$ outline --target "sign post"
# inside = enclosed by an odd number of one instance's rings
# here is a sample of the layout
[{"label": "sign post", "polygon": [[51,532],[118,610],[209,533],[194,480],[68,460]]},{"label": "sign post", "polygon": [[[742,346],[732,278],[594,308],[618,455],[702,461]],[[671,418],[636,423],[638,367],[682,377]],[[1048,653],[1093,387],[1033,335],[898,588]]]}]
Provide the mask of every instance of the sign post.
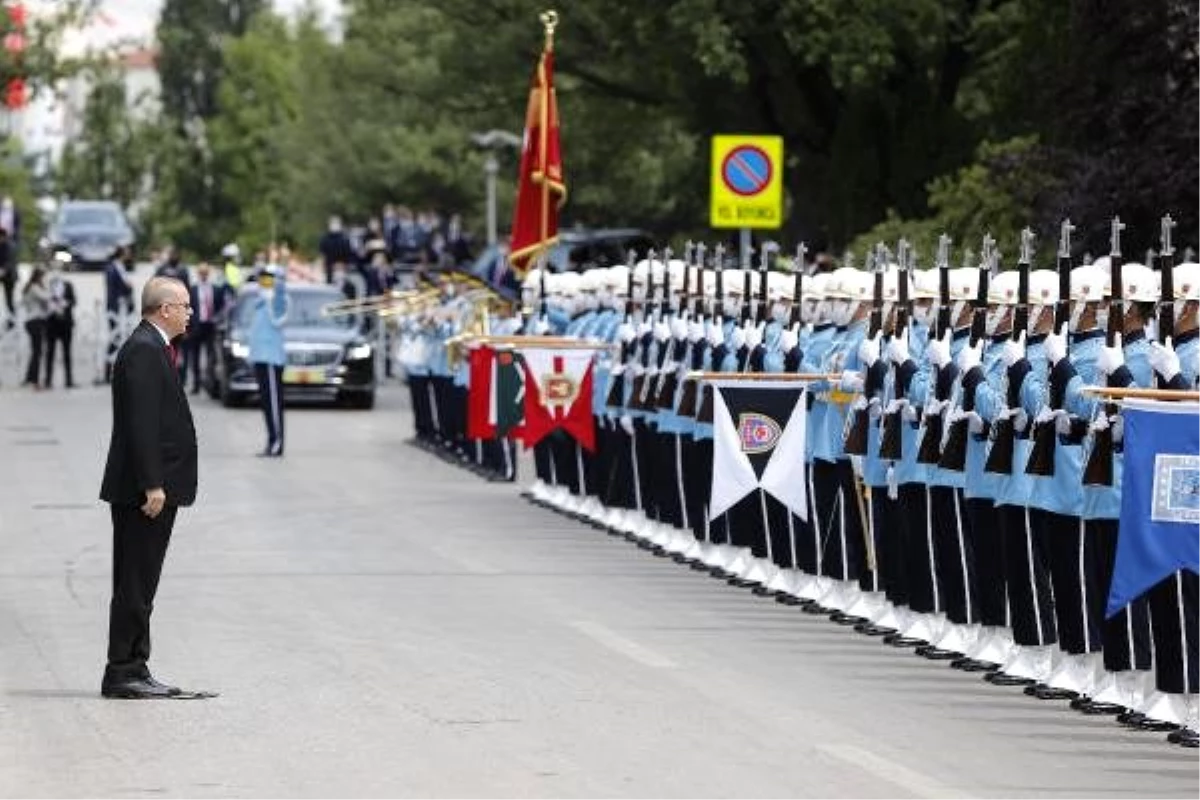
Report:
[{"label": "sign post", "polygon": [[782,182],[783,142],[780,136],[722,135],[712,136],[710,225],[715,228],[741,229],[741,263],[748,261],[751,229],[778,229],[782,223]]}]

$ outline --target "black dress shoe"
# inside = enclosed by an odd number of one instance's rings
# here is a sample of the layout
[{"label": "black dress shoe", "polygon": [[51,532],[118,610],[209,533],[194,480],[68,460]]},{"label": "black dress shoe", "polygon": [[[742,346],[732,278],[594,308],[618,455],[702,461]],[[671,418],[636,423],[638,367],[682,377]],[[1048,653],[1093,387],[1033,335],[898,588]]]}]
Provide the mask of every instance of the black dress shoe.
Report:
[{"label": "black dress shoe", "polygon": [[922,650],[924,651],[919,654],[930,660],[941,661],[949,661],[961,658],[963,654],[956,651],[940,648],[932,645]]},{"label": "black dress shoe", "polygon": [[993,671],[985,675],[985,680],[994,685],[1003,686],[1033,686],[1036,682],[1031,678],[1025,678],[1013,676],[1007,674],[999,671]]},{"label": "black dress shoe", "polygon": [[144,678],[103,684],[101,691],[103,697],[113,699],[165,699],[179,693],[179,690],[154,682]]},{"label": "black dress shoe", "polygon": [[790,606],[803,606],[812,602],[804,598],[800,598],[786,593],[781,593],[775,595],[775,601],[783,605]]},{"label": "black dress shoe", "polygon": [[1194,730],[1187,728],[1181,728],[1170,733],[1167,738],[1168,742],[1181,745],[1185,747],[1194,748],[1200,747],[1200,735]]},{"label": "black dress shoe", "polygon": [[1145,717],[1137,723],[1130,726],[1139,730],[1155,732],[1165,732],[1179,730],[1182,726],[1176,723]]},{"label": "black dress shoe", "polygon": [[1140,712],[1132,710],[1128,710],[1118,715],[1116,720],[1119,724],[1136,726],[1141,721],[1147,718]]},{"label": "black dress shoe", "polygon": [[1026,693],[1042,700],[1070,700],[1078,697],[1078,693],[1074,691],[1049,686],[1034,687],[1033,693],[1026,689]]},{"label": "black dress shoe", "polygon": [[1127,711],[1125,707],[1118,704],[1098,701],[1089,699],[1086,699],[1075,708],[1083,714],[1091,716],[1112,715],[1118,715]]},{"label": "black dress shoe", "polygon": [[825,607],[815,601],[801,608],[803,613],[815,615],[828,615],[836,609]]},{"label": "black dress shoe", "polygon": [[829,619],[837,624],[845,626],[856,626],[870,622],[867,618],[856,615],[848,614],[842,611],[836,611],[829,615]]},{"label": "black dress shoe", "polygon": [[871,624],[869,623],[861,623],[855,626],[856,631],[865,635],[873,637],[878,636],[886,636],[896,633],[895,629],[890,627]]},{"label": "black dress shoe", "polygon": [[901,635],[890,636],[884,637],[884,641],[890,645],[897,648],[918,647],[930,644],[922,639],[914,637],[909,637]]},{"label": "black dress shoe", "polygon": [[181,694],[182,690],[177,687],[162,683],[152,676],[148,676],[143,680],[157,688],[165,690],[172,695],[176,695]]}]

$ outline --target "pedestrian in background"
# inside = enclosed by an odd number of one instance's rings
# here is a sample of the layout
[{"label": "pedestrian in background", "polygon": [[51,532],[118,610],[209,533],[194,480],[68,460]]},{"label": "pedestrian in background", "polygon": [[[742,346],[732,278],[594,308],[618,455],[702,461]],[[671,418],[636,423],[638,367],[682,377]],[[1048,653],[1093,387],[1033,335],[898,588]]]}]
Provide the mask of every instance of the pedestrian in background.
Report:
[{"label": "pedestrian in background", "polygon": [[121,333],[124,329],[121,322],[125,316],[132,313],[133,288],[130,276],[134,268],[134,263],[131,249],[127,246],[120,248],[115,258],[105,267],[105,301],[108,337],[104,378],[105,383],[110,382],[113,361],[121,344]]},{"label": "pedestrian in background", "polygon": [[283,330],[289,306],[287,291],[286,270],[276,264],[277,258],[271,257],[271,264],[259,273],[257,294],[254,300],[254,313],[249,336],[249,360],[253,366],[258,386],[258,391],[267,429],[267,445],[259,455],[265,457],[282,457],[284,450],[283,370],[286,364],[286,353]]},{"label": "pedestrian in background", "polygon": [[207,382],[205,372],[212,376],[216,354],[216,323],[224,306],[224,291],[214,280],[208,263],[202,262],[197,266],[196,279],[190,290],[191,302],[193,311],[191,326],[186,341],[186,355],[188,364],[184,373],[192,376],[192,394],[198,394]]},{"label": "pedestrian in background", "polygon": [[142,321],[122,346],[115,361],[112,379],[112,435],[99,499],[110,503],[113,528],[113,592],[110,607],[108,654],[101,689],[103,697],[129,699],[165,698],[181,694],[179,689],[157,682],[147,668],[151,649],[150,617],[177,510],[194,503],[197,486],[197,443],[192,414],[175,366],[178,358],[175,344],[186,331],[191,310],[187,286],[175,279],[156,277],[149,280],[142,292]]},{"label": "pedestrian in background", "polygon": [[50,308],[50,295],[45,283],[45,269],[40,266],[34,268],[21,294],[21,304],[25,322],[25,327],[30,339],[30,356],[23,385],[30,386],[36,391],[43,388],[39,373],[41,368],[43,348],[45,342],[47,319]]},{"label": "pedestrian in background", "polygon": [[76,296],[73,283],[64,276],[62,262],[55,260],[48,280],[49,308],[46,325],[45,360],[45,385],[48,389],[53,385],[54,365],[57,347],[61,344],[63,355],[65,387],[74,388],[73,373],[72,348],[74,321],[73,311],[76,304]]}]

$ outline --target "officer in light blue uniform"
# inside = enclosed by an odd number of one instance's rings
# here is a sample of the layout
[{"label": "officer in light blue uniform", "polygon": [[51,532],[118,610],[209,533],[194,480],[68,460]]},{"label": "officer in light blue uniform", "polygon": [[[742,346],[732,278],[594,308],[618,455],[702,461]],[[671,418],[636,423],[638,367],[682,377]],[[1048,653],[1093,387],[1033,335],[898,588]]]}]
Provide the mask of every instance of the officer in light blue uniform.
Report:
[{"label": "officer in light blue uniform", "polygon": [[258,274],[258,291],[254,300],[254,312],[249,334],[248,359],[253,366],[256,377],[260,402],[266,423],[267,445],[259,455],[267,457],[281,457],[284,452],[284,420],[283,373],[287,361],[283,328],[286,321],[289,303],[285,268],[273,264]]}]

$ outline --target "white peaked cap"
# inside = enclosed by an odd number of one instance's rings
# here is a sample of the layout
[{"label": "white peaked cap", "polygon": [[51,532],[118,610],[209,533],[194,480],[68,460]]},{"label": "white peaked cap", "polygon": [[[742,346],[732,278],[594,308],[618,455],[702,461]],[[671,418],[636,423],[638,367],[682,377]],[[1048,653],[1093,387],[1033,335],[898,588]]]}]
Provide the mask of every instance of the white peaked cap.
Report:
[{"label": "white peaked cap", "polygon": [[959,267],[951,270],[949,278],[950,301],[972,301],[977,298],[979,286],[979,269],[972,267]]},{"label": "white peaked cap", "polygon": [[1050,306],[1059,301],[1059,279],[1056,271],[1047,269],[1031,270],[1029,278],[1029,301],[1031,305]]},{"label": "white peaked cap", "polygon": [[1016,305],[1019,300],[1019,273],[1015,269],[998,273],[990,280],[988,288],[988,303],[996,305]]},{"label": "white peaked cap", "polygon": [[1108,293],[1107,290],[1111,277],[1108,269],[1098,267],[1093,264],[1074,267],[1071,272],[1070,281],[1071,299],[1077,301],[1102,301]]}]

